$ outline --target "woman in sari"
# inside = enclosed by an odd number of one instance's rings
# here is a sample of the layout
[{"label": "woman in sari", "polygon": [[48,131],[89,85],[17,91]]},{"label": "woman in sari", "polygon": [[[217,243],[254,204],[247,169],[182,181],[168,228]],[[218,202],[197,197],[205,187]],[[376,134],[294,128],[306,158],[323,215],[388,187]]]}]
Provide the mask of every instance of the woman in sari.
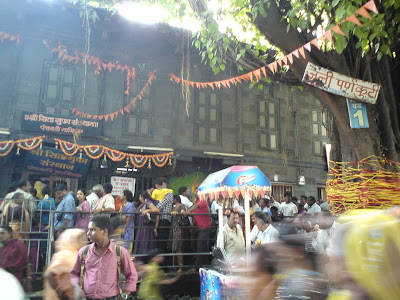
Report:
[{"label": "woman in sari", "polygon": [[[183,253],[183,247],[184,233],[190,225],[189,218],[179,215],[178,215],[182,210],[186,210],[184,205],[181,202],[179,195],[174,195],[173,200],[173,208],[171,212],[172,217],[171,228],[168,241],[168,250],[171,250],[172,253]],[[183,264],[184,260],[182,255],[177,255],[177,259],[179,268],[177,272],[179,273],[183,272]],[[181,228],[181,226],[185,227],[187,228]],[[186,234],[186,240],[188,237]]]},{"label": "woman in sari", "polygon": [[134,254],[147,254],[149,250],[154,248],[154,241],[153,243],[154,235],[154,224],[145,224],[145,219],[146,217],[149,221],[150,213],[158,213],[159,209],[153,204],[153,200],[147,192],[148,191],[143,191],[139,197],[140,205],[137,211],[141,212],[141,215],[138,215],[136,225],[137,230],[136,231],[134,250]]},{"label": "woman in sari", "polygon": [[75,229],[69,229],[65,231],[60,235],[55,244],[56,252],[52,257],[50,265],[44,274],[44,299],[50,300],[67,299],[74,300],[74,288],[71,283],[70,278],[70,272],[75,264],[79,249],[85,246],[87,242],[87,238],[82,229],[73,228]]},{"label": "woman in sari", "polygon": [[75,228],[79,228],[83,230],[85,233],[86,238],[86,234],[88,230],[88,225],[90,221],[90,213],[89,215],[90,209],[90,205],[86,199],[86,193],[83,189],[79,189],[77,192],[76,197],[79,202],[79,204],[76,208],[77,212],[88,212],[86,213],[77,213],[75,216]]},{"label": "woman in sari", "polygon": [[10,202],[5,205],[2,217],[4,225],[8,225],[12,228],[14,235],[13,233],[14,238],[19,239],[26,239],[26,233],[29,228],[29,221],[30,219],[28,211],[23,205],[24,199],[24,194],[17,192],[12,197],[12,202]]},{"label": "woman in sari", "polygon": [[135,212],[135,207],[132,202],[133,201],[133,197],[132,192],[128,190],[124,190],[120,196],[120,198],[122,201],[122,205],[119,212],[123,212],[122,217],[124,221],[124,233],[123,237],[126,242],[124,246],[129,252],[132,252],[133,231],[135,216],[133,213]]},{"label": "woman in sari", "polygon": [[29,263],[28,252],[24,243],[20,241],[13,236],[13,231],[10,226],[6,225],[0,226],[0,242],[3,245],[0,249],[0,268],[2,268],[16,277],[23,286],[23,280],[26,276],[26,269]]}]

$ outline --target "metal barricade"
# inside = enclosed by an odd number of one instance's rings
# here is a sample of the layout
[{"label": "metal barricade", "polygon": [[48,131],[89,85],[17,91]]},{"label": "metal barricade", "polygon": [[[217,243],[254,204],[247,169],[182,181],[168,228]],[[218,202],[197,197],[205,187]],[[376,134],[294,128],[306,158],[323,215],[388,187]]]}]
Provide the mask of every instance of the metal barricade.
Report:
[{"label": "metal barricade", "polygon": [[[200,265],[193,262],[190,258],[191,257],[197,258],[202,256],[207,257],[207,261],[212,262],[209,258],[212,254],[211,249],[212,244],[216,242],[216,231],[217,227],[213,225],[208,229],[208,234],[204,237],[199,239],[195,237],[198,230],[194,225],[179,226],[179,230],[186,230],[189,234],[179,239],[179,243],[185,243],[187,246],[187,251],[172,251],[171,244],[176,240],[169,234],[173,228],[173,224],[161,225],[161,221],[158,227],[158,231],[164,231],[164,236],[153,237],[154,246],[151,248],[157,248],[162,250],[161,253],[166,259],[166,263],[164,263],[163,268],[168,269],[178,268],[181,267],[177,264],[178,256],[185,257],[185,262],[183,268],[188,270],[197,267],[204,267],[209,265],[209,263]],[[134,215],[135,220],[133,226],[128,226],[127,228],[133,228],[133,247],[130,249],[133,261],[138,261],[145,262],[149,253],[135,253],[135,243],[148,242],[148,239],[139,239],[137,234],[139,230],[144,228],[149,229],[148,225],[139,226],[137,222],[142,214],[139,212],[105,212],[104,215],[111,215],[110,217],[117,217],[122,218],[127,215]],[[91,219],[94,215],[88,212],[74,211],[52,211],[50,220],[53,225],[55,218],[55,213],[80,214],[91,214]],[[124,247],[126,241],[121,237],[117,237],[109,234],[114,242]],[[200,252],[194,249],[196,244],[210,244],[206,247],[207,251]],[[57,230],[53,226],[49,232],[49,238],[51,242],[54,242]],[[171,214],[163,213],[151,213],[156,217],[161,218],[166,215],[171,216]],[[201,215],[215,218],[218,215],[212,214],[193,214],[192,212],[191,216]],[[176,217],[181,217],[183,214],[177,214]],[[71,228],[79,228],[74,226]],[[87,228],[83,228],[82,229],[87,230]]]},{"label": "metal barricade", "polygon": [[[45,230],[45,227],[52,228],[52,211],[51,209],[53,200],[35,200],[32,204],[33,200],[24,200],[22,205],[14,205],[12,200],[6,198],[6,203],[1,214],[0,225],[9,225],[13,230],[13,236],[24,242],[26,246],[30,263],[30,276],[34,279],[39,279],[42,275],[50,261],[51,255],[52,230]],[[48,210],[36,209],[41,202],[41,207],[45,206],[51,208]]]}]

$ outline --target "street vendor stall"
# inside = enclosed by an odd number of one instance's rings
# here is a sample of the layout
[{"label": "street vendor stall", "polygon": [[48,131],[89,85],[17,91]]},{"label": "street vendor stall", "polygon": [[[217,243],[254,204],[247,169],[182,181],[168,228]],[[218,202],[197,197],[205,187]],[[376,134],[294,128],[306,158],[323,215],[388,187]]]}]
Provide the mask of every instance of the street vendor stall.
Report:
[{"label": "street vendor stall", "polygon": [[[248,262],[251,249],[250,234],[250,201],[256,198],[263,197],[271,192],[271,182],[257,166],[233,166],[214,173],[210,174],[198,188],[198,194],[201,200],[205,201],[210,200],[217,200],[221,197],[225,200],[243,197],[244,201],[245,223],[246,249],[246,257]],[[217,283],[209,276],[202,276],[208,272],[216,278],[224,278],[223,282],[230,282],[230,274],[224,275],[214,270],[213,271],[201,269],[200,274],[203,279],[201,283],[201,299],[206,299],[210,292],[207,293],[207,289],[203,289],[208,278],[212,282]],[[219,227],[219,232],[223,232],[223,207],[219,207],[218,211]],[[211,299],[220,299],[222,285],[214,286],[214,297]],[[221,233],[218,237],[217,245],[223,249],[224,247],[223,235]]]}]

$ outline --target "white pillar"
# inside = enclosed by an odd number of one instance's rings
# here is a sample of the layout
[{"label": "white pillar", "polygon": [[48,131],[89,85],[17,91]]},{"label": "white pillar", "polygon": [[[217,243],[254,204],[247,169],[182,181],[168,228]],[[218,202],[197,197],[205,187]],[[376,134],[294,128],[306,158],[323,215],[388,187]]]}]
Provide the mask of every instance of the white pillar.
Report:
[{"label": "white pillar", "polygon": [[218,247],[222,249],[224,249],[224,245],[223,230],[224,217],[223,214],[223,205],[220,205],[220,207],[218,209],[219,230],[218,237]]},{"label": "white pillar", "polygon": [[251,198],[248,192],[246,190],[244,207],[245,213],[245,226],[246,246],[246,259],[248,263],[249,261],[251,250],[250,231],[250,204]]}]

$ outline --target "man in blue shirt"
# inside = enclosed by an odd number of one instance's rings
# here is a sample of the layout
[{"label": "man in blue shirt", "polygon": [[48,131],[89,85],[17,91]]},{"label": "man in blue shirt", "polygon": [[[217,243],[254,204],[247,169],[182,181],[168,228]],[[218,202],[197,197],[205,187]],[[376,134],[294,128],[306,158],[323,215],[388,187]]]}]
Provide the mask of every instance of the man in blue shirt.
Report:
[{"label": "man in blue shirt", "polygon": [[76,212],[75,202],[74,198],[71,193],[68,192],[64,183],[56,186],[54,190],[56,199],[62,199],[62,200],[57,207],[55,215],[54,226],[56,233],[57,238],[65,229],[73,227],[74,223],[74,219],[75,213],[63,213],[63,211],[71,211]]}]

